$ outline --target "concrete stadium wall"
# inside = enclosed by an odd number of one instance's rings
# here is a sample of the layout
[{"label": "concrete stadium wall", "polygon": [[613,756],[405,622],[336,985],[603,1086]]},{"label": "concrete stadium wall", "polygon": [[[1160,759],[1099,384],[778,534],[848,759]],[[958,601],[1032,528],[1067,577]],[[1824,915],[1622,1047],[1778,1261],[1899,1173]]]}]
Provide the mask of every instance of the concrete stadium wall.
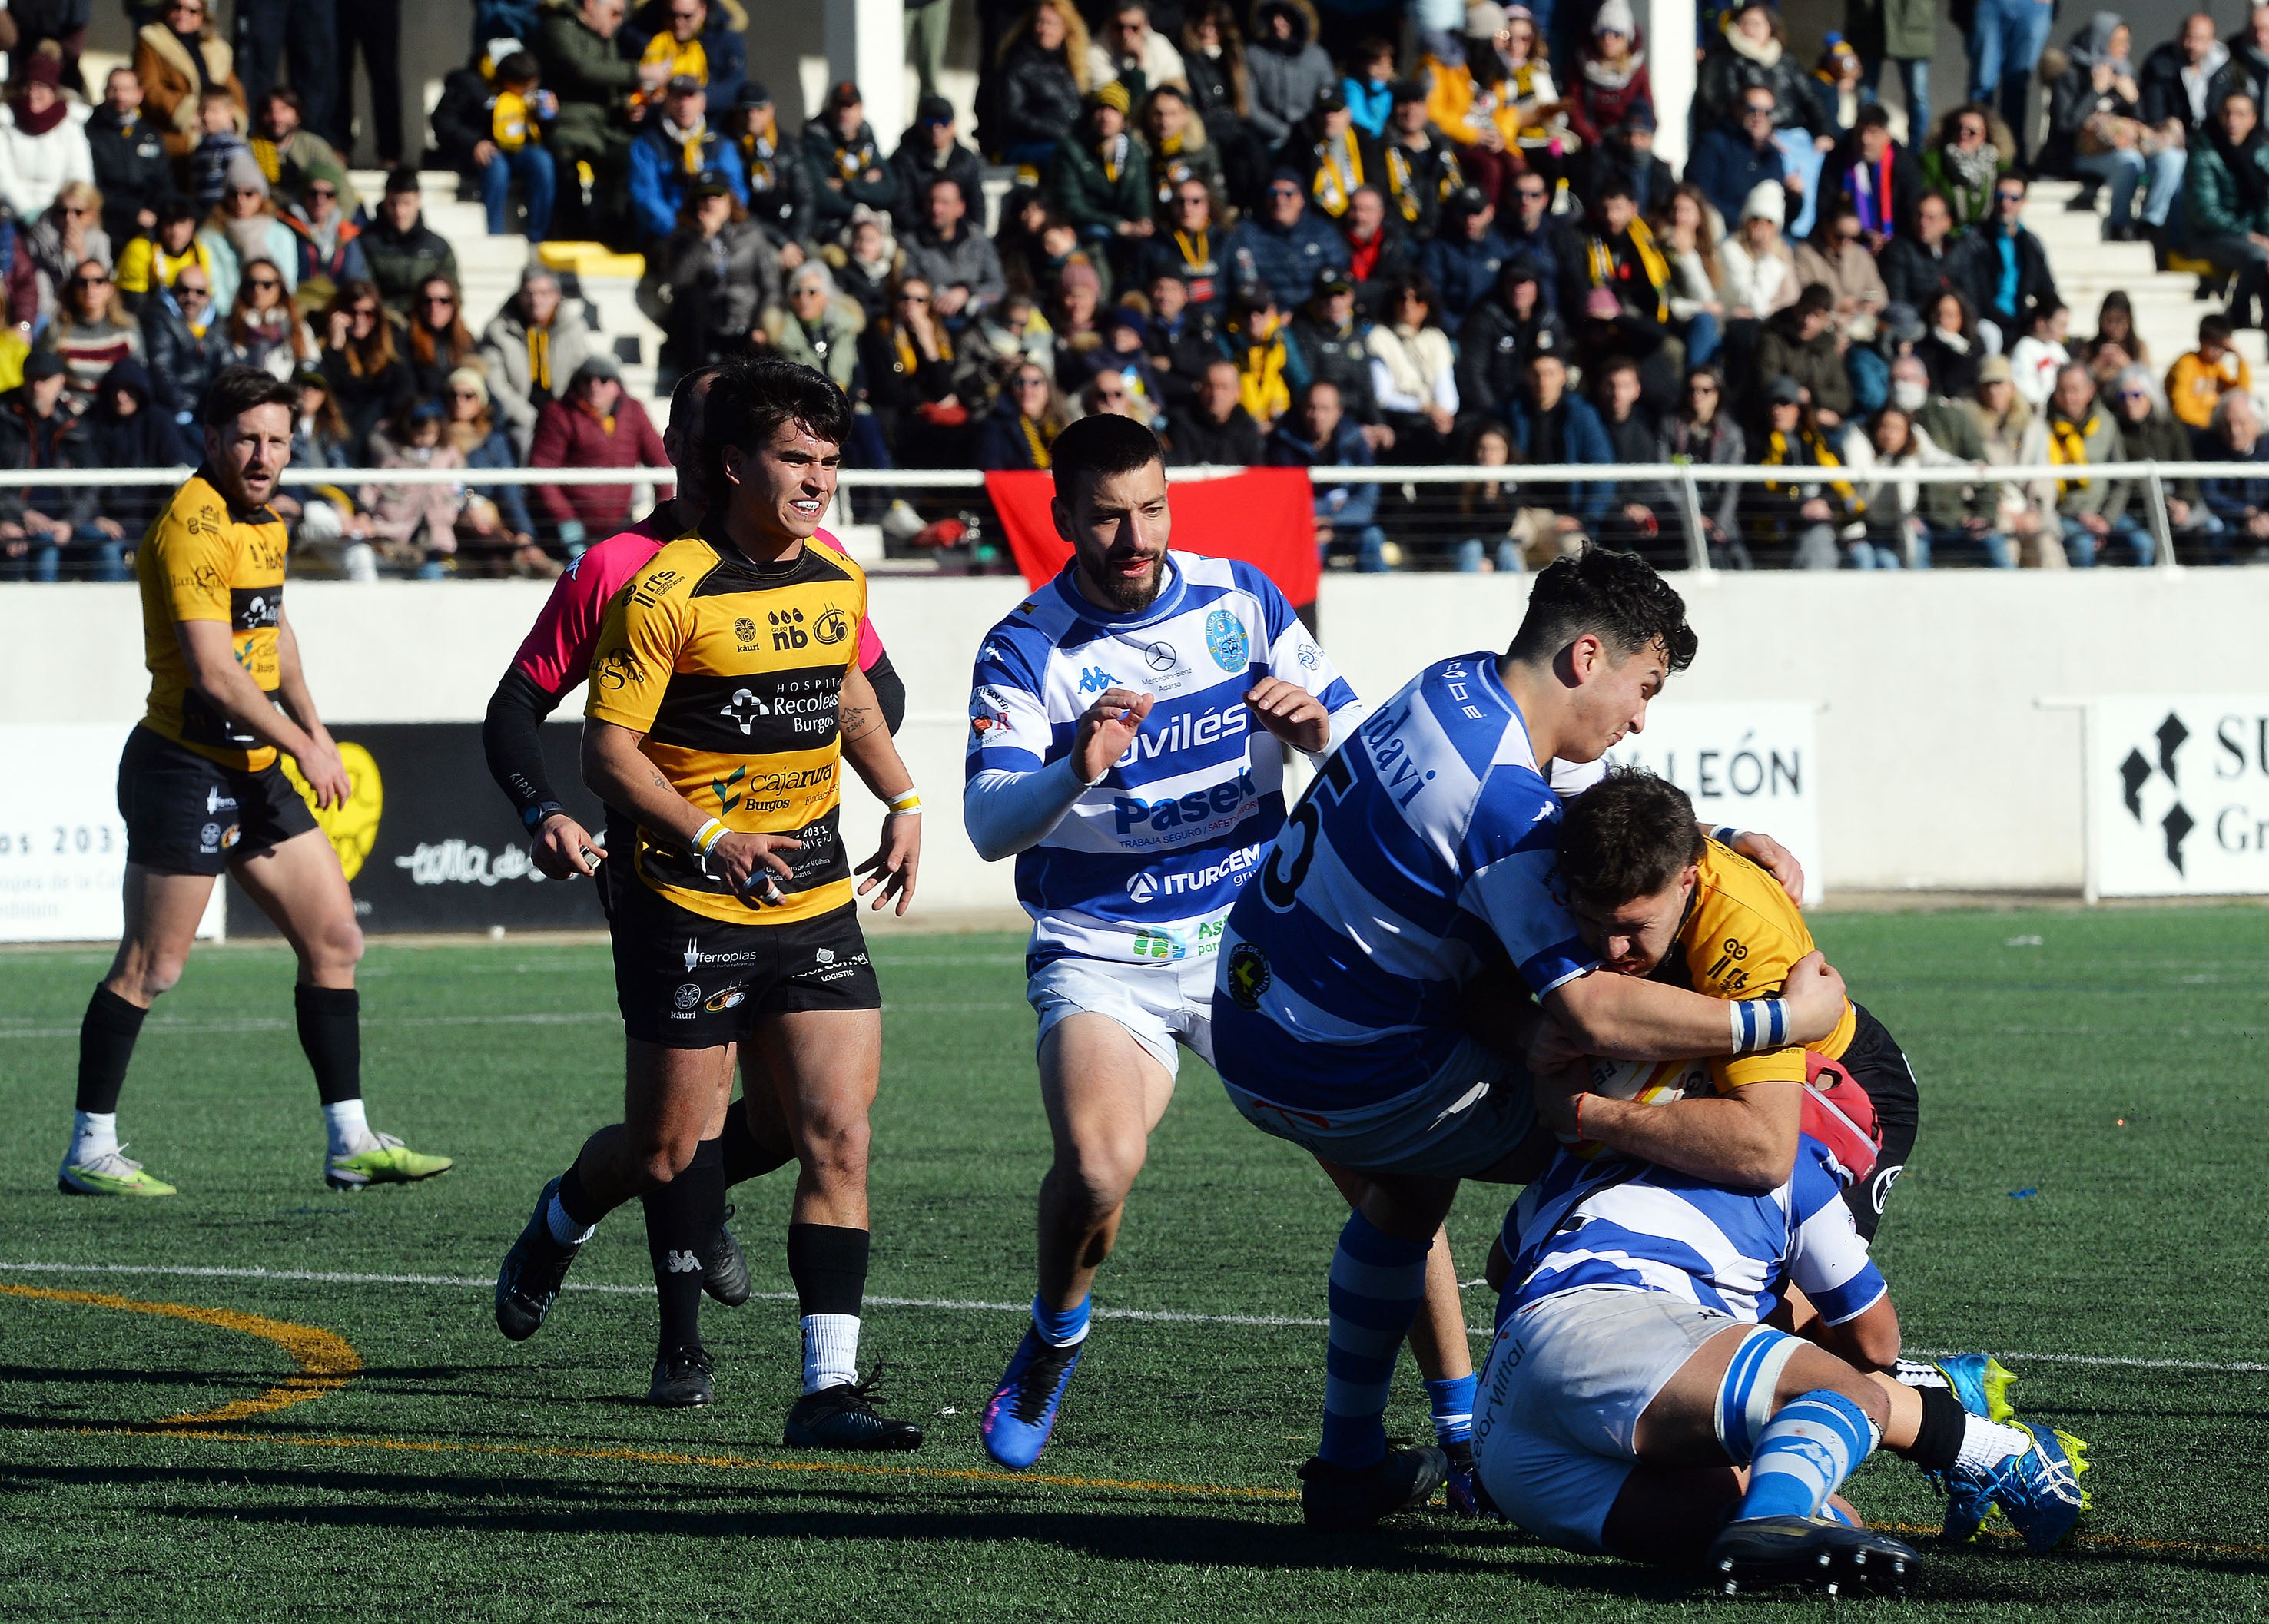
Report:
[{"label": "concrete stadium wall", "polygon": [[[2079,890],[2083,877],[2081,712],[2041,703],[2101,695],[2260,689],[2259,628],[2269,622],[2269,572],[2097,572],[1723,576],[1684,583],[1702,653],[1664,702],[1799,700],[1818,705],[1822,858],[1832,890]],[[475,720],[544,594],[536,583],[293,583],[291,605],[319,703],[334,723]],[[1020,582],[998,579],[877,580],[871,607],[911,696],[902,748],[934,804],[923,902],[940,911],[1013,906],[1008,867],[979,862],[956,816],[970,659],[983,631],[1021,598]],[[145,694],[137,602],[131,587],[69,585],[0,589],[0,721],[132,722]],[[1521,577],[1327,577],[1319,609],[1326,645],[1359,691],[1379,699],[1432,658],[1506,644],[1526,598]],[[847,829],[855,847],[870,838],[876,809],[853,779]],[[469,797],[497,793],[482,780],[464,786]],[[113,771],[107,758],[85,764],[91,775]]]}]

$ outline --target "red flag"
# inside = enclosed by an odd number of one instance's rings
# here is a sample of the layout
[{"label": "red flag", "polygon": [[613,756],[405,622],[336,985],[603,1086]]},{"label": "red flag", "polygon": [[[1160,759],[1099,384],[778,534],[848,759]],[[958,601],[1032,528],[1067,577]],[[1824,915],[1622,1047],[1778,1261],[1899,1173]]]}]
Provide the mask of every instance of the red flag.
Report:
[{"label": "red flag", "polygon": [[[1305,609],[1316,601],[1319,572],[1310,479],[1304,468],[1269,468],[1216,477],[1178,477],[1169,470],[1173,546],[1180,550],[1250,562],[1269,577],[1296,609]],[[1054,491],[1052,474],[1030,470],[987,472],[986,489],[1024,577],[1036,589],[1054,578],[1072,555],[1069,546],[1056,533],[1048,508]]]}]

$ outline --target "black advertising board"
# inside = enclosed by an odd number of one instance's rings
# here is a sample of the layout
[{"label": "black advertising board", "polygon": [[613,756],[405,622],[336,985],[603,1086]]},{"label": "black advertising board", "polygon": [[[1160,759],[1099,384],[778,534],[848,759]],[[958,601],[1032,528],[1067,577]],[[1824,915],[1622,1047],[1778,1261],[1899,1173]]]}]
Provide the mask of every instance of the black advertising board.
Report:
[{"label": "black advertising board", "polygon": [[[489,775],[477,722],[344,726],[334,729],[354,793],[345,808],[315,814],[348,875],[359,924],[369,933],[602,928],[605,921],[591,881],[559,882],[543,878],[528,858],[528,840],[513,808]],[[602,809],[580,780],[580,720],[550,723],[540,731],[553,793],[595,833],[604,826]],[[274,935],[274,926],[232,879],[227,904],[227,931],[231,936]]]}]

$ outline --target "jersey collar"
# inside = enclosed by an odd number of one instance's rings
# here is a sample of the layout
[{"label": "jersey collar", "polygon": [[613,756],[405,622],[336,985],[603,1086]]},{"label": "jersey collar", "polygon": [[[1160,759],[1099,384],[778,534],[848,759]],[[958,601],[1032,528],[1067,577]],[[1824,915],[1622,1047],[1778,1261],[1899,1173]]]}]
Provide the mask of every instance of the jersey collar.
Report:
[{"label": "jersey collar", "polygon": [[1180,611],[1186,589],[1185,575],[1170,550],[1163,563],[1168,577],[1157,597],[1143,609],[1121,615],[1097,604],[1081,593],[1073,577],[1077,566],[1076,558],[1066,565],[1053,584],[1064,603],[1078,618],[1116,629],[1134,629],[1161,621]]},{"label": "jersey collar", "polygon": [[1546,777],[1544,766],[1537,761],[1533,738],[1521,709],[1504,683],[1497,668],[1498,655],[1484,651],[1466,657],[1474,667],[1492,697],[1504,705],[1519,728],[1531,770]]}]

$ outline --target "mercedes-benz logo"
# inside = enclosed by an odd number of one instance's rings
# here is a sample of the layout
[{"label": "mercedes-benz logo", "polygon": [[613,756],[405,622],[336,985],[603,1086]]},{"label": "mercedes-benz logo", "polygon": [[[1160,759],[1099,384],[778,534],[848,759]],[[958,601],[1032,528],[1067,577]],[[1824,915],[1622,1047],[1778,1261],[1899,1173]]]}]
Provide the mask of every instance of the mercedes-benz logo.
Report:
[{"label": "mercedes-benz logo", "polygon": [[1163,673],[1173,669],[1179,662],[1178,653],[1171,644],[1162,640],[1150,643],[1143,652],[1144,661],[1154,671]]}]

